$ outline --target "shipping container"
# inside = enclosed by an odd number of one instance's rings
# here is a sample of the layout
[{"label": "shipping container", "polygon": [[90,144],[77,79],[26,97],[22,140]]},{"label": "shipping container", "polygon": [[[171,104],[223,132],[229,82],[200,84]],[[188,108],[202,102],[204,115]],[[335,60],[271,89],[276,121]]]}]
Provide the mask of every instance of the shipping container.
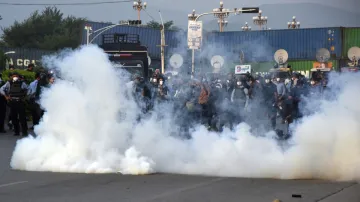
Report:
[{"label": "shipping container", "polygon": [[[100,45],[102,44],[102,34],[120,33],[135,34],[139,35],[140,41],[142,45],[147,46],[150,57],[156,59],[160,58],[161,52],[159,45],[161,44],[161,35],[160,30],[145,27],[129,26],[117,26],[102,33],[97,37],[96,37],[92,43]],[[167,54],[170,50],[178,48],[178,44],[185,43],[180,40],[186,39],[183,32],[169,31],[165,31],[165,41],[167,46],[165,49],[165,54]],[[91,27],[93,31],[95,31],[108,26],[113,25],[108,23],[92,22],[86,22],[84,26],[87,25]],[[81,44],[86,44],[87,36],[85,28],[82,33],[81,40]],[[90,40],[94,37],[102,31],[91,35]]]},{"label": "shipping container", "polygon": [[[240,51],[244,51],[245,59],[249,62],[254,62],[271,61],[276,50],[280,49],[284,49],[288,52],[290,60],[315,60],[317,50],[321,48],[326,48],[331,51],[332,54],[335,54],[336,58],[340,58],[342,53],[341,28],[314,28],[312,29],[300,29],[278,30],[255,31],[217,32],[207,33],[204,37],[204,45],[203,52],[208,52],[208,54],[213,54],[226,55],[232,57],[238,57]],[[334,30],[334,35],[333,37],[329,35],[329,30]],[[332,46],[334,50],[330,50]]]},{"label": "shipping container", "polygon": [[[318,61],[314,60],[296,60],[294,61],[288,61],[288,64],[292,66],[291,67],[292,71],[297,72],[301,72],[303,75],[308,76],[310,75],[310,71],[313,67],[313,64]],[[247,63],[247,64],[251,65],[253,71],[256,72],[267,72],[272,68],[274,67],[275,63],[276,62],[261,62],[259,63]],[[338,70],[339,66],[339,64],[338,60],[331,60],[328,62],[331,62],[335,70]]]},{"label": "shipping container", "polygon": [[343,32],[343,48],[342,52],[344,57],[347,58],[348,58],[347,54],[349,49],[354,46],[356,46],[360,47],[360,28],[342,28]]},{"label": "shipping container", "polygon": [[55,51],[50,51],[35,49],[20,48],[16,48],[0,47],[0,50],[4,52],[12,52],[7,54],[7,55],[10,59],[9,63],[14,65],[15,68],[24,69],[31,63],[36,65],[40,63],[43,56],[52,54]]}]

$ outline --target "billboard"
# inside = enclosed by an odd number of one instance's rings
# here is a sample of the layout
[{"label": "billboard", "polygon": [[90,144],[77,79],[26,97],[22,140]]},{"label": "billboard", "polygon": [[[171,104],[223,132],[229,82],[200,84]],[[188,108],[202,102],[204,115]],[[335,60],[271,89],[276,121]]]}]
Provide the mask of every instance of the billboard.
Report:
[{"label": "billboard", "polygon": [[235,74],[244,74],[251,73],[251,65],[236,65],[235,68]]},{"label": "billboard", "polygon": [[202,21],[189,21],[188,26],[188,45],[189,49],[199,49],[201,48],[202,38]]}]

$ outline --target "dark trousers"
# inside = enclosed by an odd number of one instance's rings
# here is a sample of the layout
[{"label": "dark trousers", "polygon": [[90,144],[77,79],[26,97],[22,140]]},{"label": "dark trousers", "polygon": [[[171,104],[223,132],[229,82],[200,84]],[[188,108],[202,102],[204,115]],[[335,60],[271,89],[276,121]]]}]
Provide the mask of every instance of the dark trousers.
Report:
[{"label": "dark trousers", "polygon": [[4,127],[6,115],[7,103],[7,102],[4,96],[0,96],[0,132],[3,131],[4,131]]},{"label": "dark trousers", "polygon": [[43,114],[44,113],[40,106],[35,100],[31,100],[30,103],[31,112],[33,121],[33,126],[38,125]]},{"label": "dark trousers", "polygon": [[[19,135],[20,131],[19,125],[19,121],[20,121],[21,128],[22,134],[26,136],[27,134],[27,122],[26,117],[25,104],[23,101],[19,100],[20,101],[15,100],[11,100],[9,104],[10,104],[11,112],[12,123],[14,127],[15,135]],[[19,116],[19,119],[18,118]]]}]

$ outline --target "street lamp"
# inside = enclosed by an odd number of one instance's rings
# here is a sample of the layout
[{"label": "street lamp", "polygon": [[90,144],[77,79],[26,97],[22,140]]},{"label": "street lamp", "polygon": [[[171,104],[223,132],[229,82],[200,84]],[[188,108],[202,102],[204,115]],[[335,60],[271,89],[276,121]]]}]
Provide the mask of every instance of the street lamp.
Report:
[{"label": "street lamp", "polygon": [[248,21],[247,23],[246,21],[245,26],[242,27],[242,30],[245,31],[251,31],[251,27],[249,26],[248,25]]},{"label": "street lamp", "polygon": [[220,7],[218,8],[213,9],[214,15],[214,17],[219,19],[218,21],[220,32],[223,32],[224,28],[228,23],[229,22],[224,19],[227,18],[230,14],[230,9],[226,9],[223,7],[223,3],[221,0],[220,5]]},{"label": "street lamp", "polygon": [[146,9],[147,5],[147,3],[145,2],[140,1],[142,0],[136,0],[138,1],[134,1],[133,4],[133,9],[137,11],[138,13],[138,20],[140,20],[140,11],[144,9]]},{"label": "street lamp", "polygon": [[299,29],[300,27],[300,22],[298,21],[296,21],[296,17],[294,15],[291,22],[288,22],[288,29]]},{"label": "street lamp", "polygon": [[188,16],[188,20],[192,21],[196,21],[195,20],[198,16],[195,12],[195,8],[190,15],[189,13]]},{"label": "street lamp", "polygon": [[[107,26],[94,31],[92,31],[92,27],[89,25],[85,25],[86,35],[86,44],[92,43],[96,38],[106,31],[115,27],[123,25],[129,25],[133,23],[139,23],[142,21],[138,21],[134,20],[136,21],[130,21],[120,22],[122,23]],[[96,35],[90,40],[90,36],[93,34],[97,34],[95,33],[99,33]]]},{"label": "street lamp", "polygon": [[267,24],[268,17],[266,16],[262,16],[262,11],[260,10],[258,14],[258,16],[254,16],[253,19],[253,23],[261,28],[260,29],[260,30],[263,28],[261,27]]}]

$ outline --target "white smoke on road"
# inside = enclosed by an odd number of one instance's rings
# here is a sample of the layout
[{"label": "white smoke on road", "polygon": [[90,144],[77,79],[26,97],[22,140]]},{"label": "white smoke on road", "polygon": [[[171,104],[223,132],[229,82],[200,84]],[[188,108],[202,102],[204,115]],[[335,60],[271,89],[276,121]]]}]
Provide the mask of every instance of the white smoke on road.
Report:
[{"label": "white smoke on road", "polygon": [[338,97],[333,101],[323,101],[320,111],[305,119],[295,127],[294,135],[290,146],[283,146],[274,138],[275,134],[271,132],[260,137],[252,135],[247,124],[240,124],[235,131],[226,130],[221,134],[210,132],[202,126],[197,127],[191,134],[193,138],[189,140],[184,140],[178,137],[179,126],[170,113],[165,112],[169,109],[157,110],[141,122],[137,122],[139,111],[133,99],[127,91],[127,80],[124,75],[114,70],[107,58],[106,54],[96,47],[91,46],[81,48],[61,58],[49,58],[47,62],[59,70],[63,79],[44,92],[40,103],[46,110],[45,116],[35,131],[38,136],[26,138],[18,141],[10,163],[13,169],[39,171],[100,173],[120,172],[124,174],[142,174],[160,172],[222,176],[291,179],[305,179],[316,178],[338,180],[360,180],[360,107],[360,93],[360,81],[356,75],[343,75],[337,78],[334,87],[343,86],[336,91]]}]

